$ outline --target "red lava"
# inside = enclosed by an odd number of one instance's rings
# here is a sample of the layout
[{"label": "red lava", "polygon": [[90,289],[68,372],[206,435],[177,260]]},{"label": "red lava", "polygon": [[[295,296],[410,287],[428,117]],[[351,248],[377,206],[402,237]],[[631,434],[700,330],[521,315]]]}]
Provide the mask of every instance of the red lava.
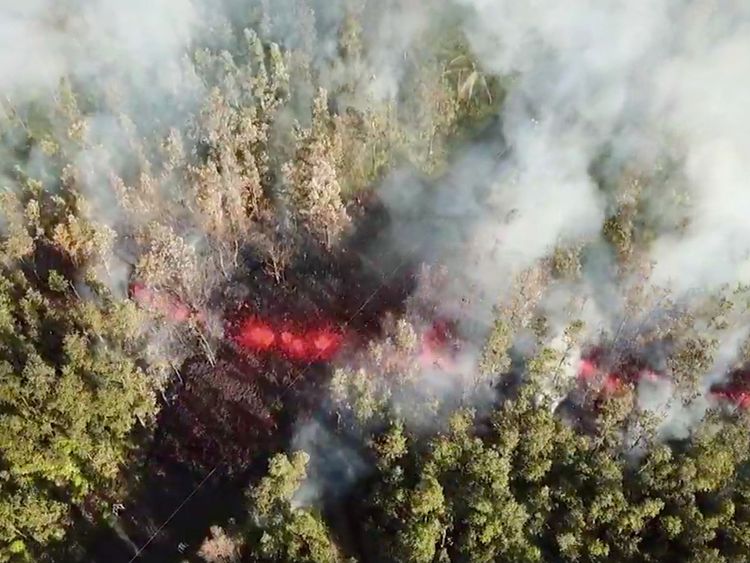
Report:
[{"label": "red lava", "polygon": [[[710,395],[719,400],[731,403],[741,409],[746,410],[750,409],[750,371],[738,370],[728,375],[728,382],[715,385],[710,389]],[[622,373],[618,371],[604,373],[599,383],[600,389],[605,395],[613,394],[624,387],[625,383],[629,381],[635,383],[644,380],[654,383],[663,379],[666,375],[635,365],[621,365]],[[581,358],[578,369],[578,375],[580,382],[587,384],[597,384],[596,377],[602,373],[602,368],[599,362],[601,351],[595,350],[587,356]]]},{"label": "red lava", "polygon": [[744,410],[750,409],[750,370],[744,369],[739,369],[728,374],[727,382],[717,384],[711,387],[710,391],[711,395],[719,399],[733,403],[736,406]]},{"label": "red lava", "polygon": [[[578,377],[581,382],[587,384],[598,384],[601,391],[608,395],[623,389],[628,382],[635,384],[642,380],[654,383],[658,381],[664,376],[640,365],[636,362],[630,363],[624,362],[614,370],[606,372],[600,362],[602,350],[596,349],[580,359],[578,370]],[[601,375],[601,379],[596,378]]]},{"label": "red lava", "polygon": [[338,331],[330,327],[299,329],[295,329],[288,326],[280,327],[275,326],[254,316],[250,316],[240,321],[238,330],[233,339],[242,347],[252,352],[260,352],[277,353],[295,361],[323,361],[330,360],[339,350],[343,341],[343,335]]},{"label": "red lava", "polygon": [[750,392],[733,389],[729,389],[725,390],[715,390],[710,393],[718,398],[734,403],[739,408],[746,410],[750,407]]},{"label": "red lava", "polygon": [[584,358],[580,360],[579,371],[578,373],[580,378],[586,381],[590,380],[598,373],[598,368],[593,360]]},{"label": "red lava", "polygon": [[341,344],[342,339],[342,335],[334,331],[322,329],[311,334],[312,343],[317,352],[321,357],[328,358],[335,354]]},{"label": "red lava", "polygon": [[[301,323],[275,322],[271,319],[264,319],[254,313],[226,325],[229,338],[242,348],[252,353],[276,354],[298,362],[327,361],[331,359],[337,354],[345,339],[343,332],[332,323],[323,322],[317,326],[306,326]],[[453,322],[440,318],[422,334],[419,360],[422,365],[449,369],[455,365],[455,356],[458,344],[453,332]],[[140,282],[136,282],[131,285],[131,297],[140,305],[159,312],[174,322],[186,322],[192,315],[199,319],[203,318],[200,312],[196,312],[176,298],[166,293],[152,289]]]},{"label": "red lava", "polygon": [[275,346],[276,336],[272,328],[261,320],[254,317],[248,317],[243,322],[239,332],[235,339],[238,344],[242,347],[256,351],[264,351],[269,350]]},{"label": "red lava", "polygon": [[178,299],[164,292],[154,290],[139,282],[135,282],[130,286],[130,290],[133,300],[142,306],[159,312],[171,321],[179,323],[187,321],[190,318],[192,310]]},{"label": "red lava", "polygon": [[421,341],[421,348],[419,358],[421,364],[425,366],[434,366],[446,369],[452,368],[455,364],[454,357],[457,345],[452,334],[451,323],[445,320],[436,320],[429,329],[422,334]]},{"label": "red lava", "polygon": [[[329,324],[312,328],[292,326],[288,323],[276,324],[251,314],[233,325],[239,327],[231,337],[239,346],[253,353],[277,354],[299,362],[328,361],[336,355],[344,342],[344,334]],[[578,370],[578,380],[587,385],[597,385],[605,395],[611,395],[623,389],[627,382],[637,383],[640,379],[657,383],[664,375],[638,365],[625,363],[616,370],[604,372],[601,365],[602,349],[596,348],[580,359]],[[455,356],[458,346],[450,321],[439,319],[422,334],[419,360],[422,365],[449,369],[455,365]],[[178,323],[186,322],[191,318],[204,319],[202,313],[193,309],[169,293],[151,288],[140,282],[133,282],[129,287],[131,298],[141,306],[158,312],[170,321]],[[709,393],[717,399],[729,402],[744,410],[750,409],[750,372],[738,371],[730,374],[728,383],[713,386]]]}]

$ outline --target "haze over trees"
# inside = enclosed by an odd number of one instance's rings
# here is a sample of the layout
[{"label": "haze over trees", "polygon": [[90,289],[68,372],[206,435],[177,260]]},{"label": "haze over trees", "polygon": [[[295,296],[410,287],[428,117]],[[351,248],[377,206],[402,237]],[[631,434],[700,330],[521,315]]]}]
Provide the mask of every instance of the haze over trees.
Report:
[{"label": "haze over trees", "polygon": [[[691,127],[650,101],[679,66],[687,78],[707,71],[702,58],[676,41],[677,58],[654,62],[662,77],[639,97],[624,76],[641,77],[629,8],[600,16],[613,41],[589,33],[592,15],[575,10],[559,25],[502,1],[436,3],[302,0],[201,2],[157,0],[154,7],[36,3],[15,11],[0,9],[0,26],[46,63],[34,72],[0,59],[0,273],[0,562],[128,560],[229,562],[667,561],[742,562],[750,555],[750,341],[744,232],[732,212],[734,161],[713,162],[697,131],[710,122],[729,157],[737,152],[734,120],[715,119],[678,79],[675,110]],[[746,21],[734,6],[715,20],[715,35],[742,55],[732,19]],[[698,8],[686,7],[677,22],[696,43],[708,33],[691,19]],[[716,201],[695,177],[703,161],[716,186]],[[128,42],[135,20],[142,20],[142,41]],[[642,102],[663,130],[641,122]],[[692,241],[698,264],[685,259],[685,241]],[[571,55],[566,39],[590,49]]]}]

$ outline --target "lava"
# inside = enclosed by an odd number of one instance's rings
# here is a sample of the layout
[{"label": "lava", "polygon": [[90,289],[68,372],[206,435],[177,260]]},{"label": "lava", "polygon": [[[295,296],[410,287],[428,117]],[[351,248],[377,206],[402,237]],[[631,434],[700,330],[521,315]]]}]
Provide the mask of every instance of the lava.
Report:
[{"label": "lava", "polygon": [[431,327],[421,335],[421,348],[419,358],[421,364],[427,366],[434,366],[446,369],[451,368],[455,363],[454,358],[457,347],[457,344],[453,335],[453,323],[446,320],[440,319],[435,321]]},{"label": "lava", "polygon": [[[288,323],[276,323],[265,320],[252,314],[226,325],[227,334],[231,334],[231,339],[242,348],[254,353],[275,353],[296,361],[305,362],[330,360],[338,351],[343,341],[343,334],[329,323],[314,327],[300,327],[292,326]],[[129,289],[133,300],[143,307],[160,313],[170,320],[177,323],[185,322],[193,316],[203,318],[200,312],[195,312],[188,306],[175,297],[163,292],[151,289],[141,282],[134,282]]]},{"label": "lava", "polygon": [[344,339],[343,334],[338,330],[329,325],[314,327],[293,327],[288,324],[277,326],[252,315],[239,321],[237,330],[232,339],[241,347],[251,352],[277,353],[295,361],[307,362],[316,361],[326,361],[332,359],[341,347]]},{"label": "lava", "polygon": [[581,380],[587,381],[591,380],[598,372],[598,367],[592,359],[588,358],[582,358],[580,362],[578,375]]},{"label": "lava", "polygon": [[[657,382],[666,376],[646,366],[643,362],[628,358],[622,359],[610,370],[604,369],[608,365],[603,349],[595,348],[581,358],[578,367],[578,377],[580,382],[587,385],[598,385],[601,392],[607,395],[611,395],[624,387],[627,383],[636,384],[641,381]],[[746,410],[750,409],[750,370],[735,370],[729,374],[726,382],[714,385],[710,389],[709,394],[720,401],[731,403],[741,409]]]},{"label": "lava", "polygon": [[310,332],[310,340],[312,344],[312,348],[316,351],[319,356],[325,359],[329,358],[337,352],[342,342],[342,335],[339,333],[329,329],[319,329],[315,331]]},{"label": "lava", "polygon": [[133,300],[143,307],[159,312],[165,317],[171,321],[178,323],[186,322],[191,316],[192,310],[178,299],[164,292],[152,289],[140,282],[134,282],[130,287],[130,293]]},{"label": "lava", "polygon": [[586,385],[599,384],[602,392],[608,395],[616,392],[624,388],[626,384],[636,384],[643,379],[654,383],[664,376],[644,365],[643,361],[627,357],[621,359],[613,365],[606,359],[604,350],[597,347],[590,351],[581,358],[578,368],[578,379]]},{"label": "lava", "polygon": [[[297,362],[329,361],[338,353],[345,341],[352,339],[330,323],[323,323],[314,327],[283,323],[276,324],[262,319],[255,315],[250,315],[234,323],[234,331],[230,326],[231,339],[242,348],[253,353],[277,354]],[[452,367],[455,362],[454,358],[457,347],[451,323],[443,320],[438,320],[421,335],[419,358],[420,363],[425,366],[435,366],[445,369]]]},{"label": "lava", "polygon": [[[592,385],[598,383],[601,385],[601,391],[608,395],[616,392],[623,387],[622,376],[615,372],[606,371],[602,376],[602,366],[600,351],[596,350],[589,355],[581,358],[578,370],[578,374],[579,380],[587,385]],[[601,380],[597,378],[601,375]]]},{"label": "lava", "polygon": [[[204,329],[199,336],[211,337],[211,358],[197,350],[185,360],[165,393],[153,449],[162,461],[184,463],[207,470],[219,464],[227,474],[244,474],[260,455],[281,449],[281,442],[290,434],[298,414],[318,412],[321,386],[331,374],[329,361],[345,354],[367,353],[369,341],[381,339],[391,318],[401,318],[409,307],[409,298],[417,288],[421,272],[410,251],[383,253],[382,235],[390,236],[388,209],[373,190],[370,198],[358,197],[347,210],[353,222],[335,250],[322,247],[303,236],[290,260],[285,264],[283,280],[276,279],[254,244],[242,245],[237,255],[237,267],[226,283],[219,279],[208,297],[211,307],[195,306],[186,297],[181,303],[174,293],[140,279],[136,271],[132,271],[130,298],[141,308],[150,310],[188,332]],[[403,362],[410,368],[418,351]],[[292,410],[277,408],[282,403]],[[401,265],[391,270],[396,261]]]},{"label": "lava", "polygon": [[725,389],[723,390],[712,390],[711,393],[713,396],[735,404],[739,408],[746,410],[750,408],[750,392],[746,390],[732,389]]},{"label": "lava", "polygon": [[[338,353],[345,341],[356,340],[364,336],[355,327],[345,332],[334,322],[325,318],[314,321],[289,322],[278,313],[267,317],[252,310],[226,319],[224,325],[225,339],[251,354],[283,357],[291,361],[305,363],[331,360]],[[455,334],[455,321],[438,319],[421,334],[418,361],[423,366],[450,369],[455,366],[455,357],[459,346]],[[185,322],[193,318],[204,319],[203,312],[195,310],[167,292],[156,290],[139,281],[134,281],[130,287],[131,298],[143,307],[156,311],[175,323]]]},{"label": "lava", "polygon": [[729,374],[727,383],[717,384],[711,387],[710,391],[711,395],[719,399],[733,403],[736,406],[745,410],[750,409],[750,370],[735,370]]},{"label": "lava", "polygon": [[235,340],[239,345],[250,350],[258,352],[267,351],[273,348],[276,344],[276,335],[272,327],[257,317],[251,316],[245,319],[242,324],[238,334],[236,335]]}]

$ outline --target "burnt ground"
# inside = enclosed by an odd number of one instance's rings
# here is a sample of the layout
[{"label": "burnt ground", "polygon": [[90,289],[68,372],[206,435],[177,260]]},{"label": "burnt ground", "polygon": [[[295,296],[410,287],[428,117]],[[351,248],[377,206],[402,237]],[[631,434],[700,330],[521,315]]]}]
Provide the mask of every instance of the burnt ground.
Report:
[{"label": "burnt ground", "polygon": [[[226,339],[219,345],[215,366],[199,355],[190,359],[180,368],[181,378],[166,392],[155,429],[138,469],[126,476],[135,492],[116,518],[118,530],[104,522],[76,526],[84,555],[74,558],[90,562],[113,563],[130,561],[136,548],[150,541],[137,560],[146,562],[193,561],[195,551],[207,534],[209,526],[242,517],[244,510],[244,492],[250,482],[265,472],[269,455],[289,446],[296,420],[317,414],[332,367],[324,362],[302,364],[274,355],[249,354]],[[230,328],[249,311],[267,318],[305,322],[328,322],[343,329],[350,347],[362,345],[381,331],[380,323],[387,312],[403,312],[408,297],[415,287],[414,258],[383,246],[381,235],[389,228],[387,213],[372,197],[354,202],[355,229],[336,253],[303,243],[296,259],[278,285],[249,249],[245,253],[245,267],[218,293],[215,301]]]}]

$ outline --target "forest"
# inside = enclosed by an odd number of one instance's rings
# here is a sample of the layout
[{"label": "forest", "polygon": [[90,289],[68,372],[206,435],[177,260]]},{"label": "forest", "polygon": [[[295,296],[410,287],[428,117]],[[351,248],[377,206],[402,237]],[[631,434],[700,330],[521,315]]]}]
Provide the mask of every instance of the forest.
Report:
[{"label": "forest", "polygon": [[0,563],[481,562],[651,562],[738,563],[750,560],[750,170],[750,112],[750,13],[740,0],[585,1],[562,9],[552,0],[236,0],[32,1],[0,10]]}]

